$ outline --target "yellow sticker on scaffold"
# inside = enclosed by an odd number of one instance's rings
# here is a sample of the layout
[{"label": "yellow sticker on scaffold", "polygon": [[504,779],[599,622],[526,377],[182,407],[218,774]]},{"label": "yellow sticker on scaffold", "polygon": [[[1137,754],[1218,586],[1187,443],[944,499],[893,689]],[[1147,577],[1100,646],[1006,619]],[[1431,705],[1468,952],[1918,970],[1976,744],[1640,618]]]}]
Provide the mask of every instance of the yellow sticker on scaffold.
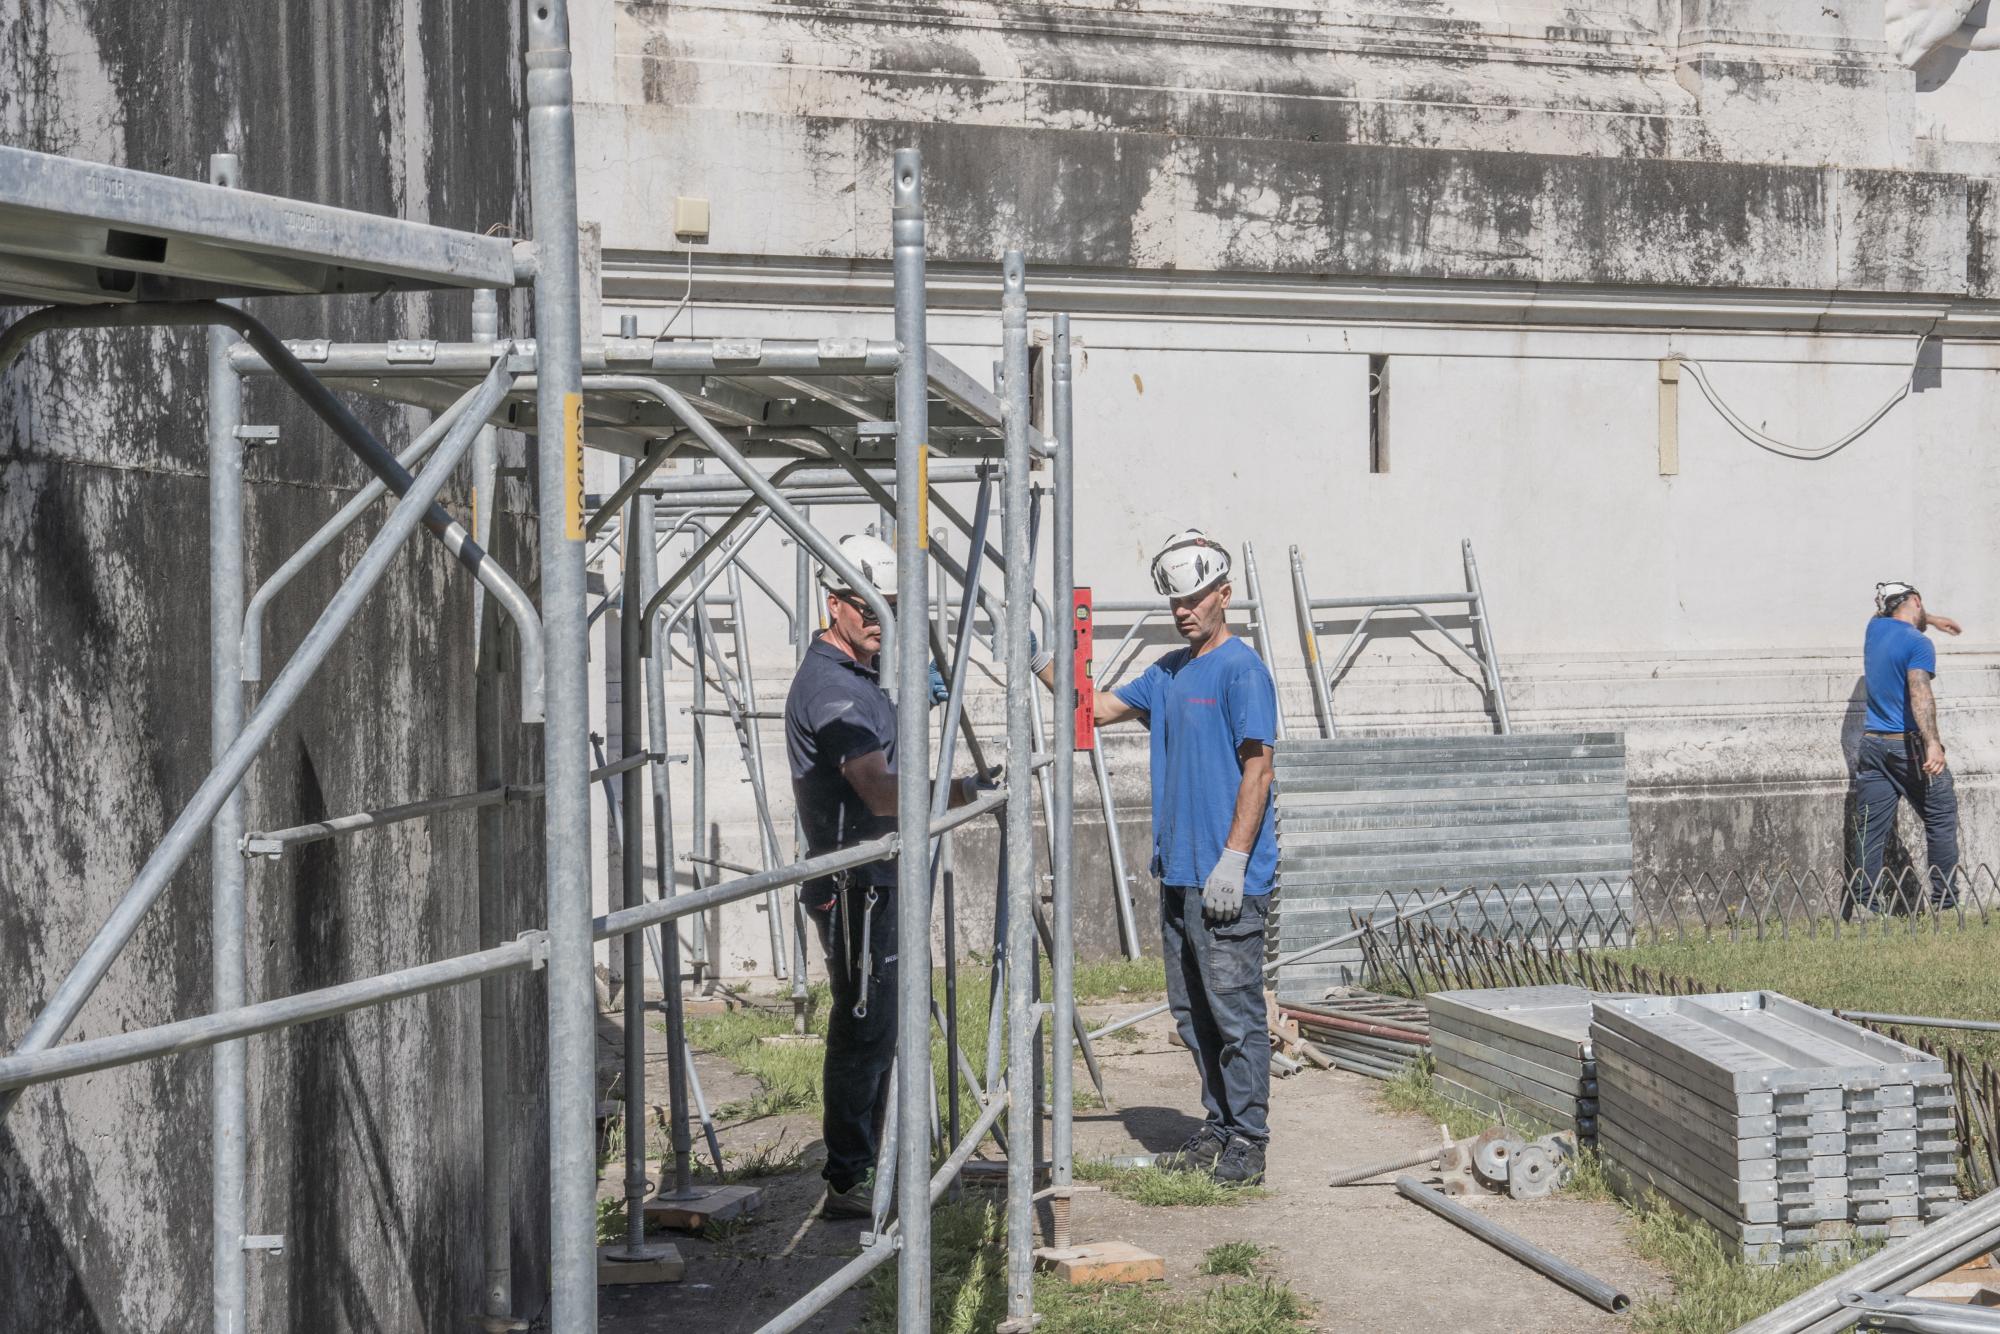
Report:
[{"label": "yellow sticker on scaffold", "polygon": [[584,466],[582,434],[582,398],[580,393],[565,393],[563,407],[564,424],[563,437],[565,489],[565,538],[581,542],[586,536],[583,509],[584,483]]},{"label": "yellow sticker on scaffold", "polygon": [[921,549],[927,549],[929,545],[928,510],[929,500],[928,466],[929,452],[927,445],[920,445],[918,451],[918,544]]}]

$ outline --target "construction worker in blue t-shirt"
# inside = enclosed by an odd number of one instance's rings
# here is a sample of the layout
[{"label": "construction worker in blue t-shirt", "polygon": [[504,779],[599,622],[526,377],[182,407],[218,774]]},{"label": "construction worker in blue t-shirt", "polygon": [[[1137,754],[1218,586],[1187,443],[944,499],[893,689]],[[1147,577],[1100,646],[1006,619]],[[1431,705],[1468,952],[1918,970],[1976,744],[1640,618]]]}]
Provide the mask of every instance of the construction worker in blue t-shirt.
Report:
[{"label": "construction worker in blue t-shirt", "polygon": [[1843,915],[1888,909],[1879,896],[1886,842],[1894,825],[1898,799],[1908,800],[1924,823],[1929,865],[1929,899],[1934,908],[1949,908],[1956,903],[1954,879],[1959,859],[1956,793],[1939,732],[1932,682],[1937,670],[1935,647],[1924,633],[1933,627],[1955,637],[1962,629],[1952,618],[1926,612],[1920,592],[1906,582],[1876,584],[1876,613],[1866,629],[1864,652],[1867,710],[1856,762],[1855,873]]},{"label": "construction worker in blue t-shirt", "polygon": [[[1277,859],[1271,798],[1277,702],[1272,674],[1250,645],[1232,635],[1224,619],[1231,595],[1229,553],[1217,543],[1193,529],[1174,535],[1151,563],[1154,585],[1169,600],[1176,628],[1188,645],[1167,654],[1129,684],[1095,694],[1094,717],[1099,727],[1136,717],[1150,732],[1154,874],[1160,882],[1163,948],[1170,1010],[1199,1071],[1206,1121],[1163,1165],[1207,1172],[1225,1184],[1254,1184],[1263,1177],[1268,1139],[1269,1042],[1263,980],[1265,924]],[[1040,652],[1033,666],[1038,677],[1053,689],[1052,654]]]}]

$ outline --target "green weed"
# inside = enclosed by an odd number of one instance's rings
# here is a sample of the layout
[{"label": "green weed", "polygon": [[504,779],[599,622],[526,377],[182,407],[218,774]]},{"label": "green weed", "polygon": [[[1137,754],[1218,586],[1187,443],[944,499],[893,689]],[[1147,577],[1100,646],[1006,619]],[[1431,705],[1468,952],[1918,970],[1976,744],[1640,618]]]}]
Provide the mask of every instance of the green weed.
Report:
[{"label": "green weed", "polygon": [[626,1213],[625,1200],[618,1198],[601,1198],[597,1200],[596,1239],[599,1245],[613,1244],[624,1240],[626,1229]]},{"label": "green weed", "polygon": [[1638,1253],[1669,1271],[1674,1285],[1671,1296],[1644,1299],[1632,1312],[1633,1328],[1641,1334],[1723,1334],[1820,1283],[1854,1261],[1829,1264],[1799,1258],[1779,1266],[1750,1266],[1729,1255],[1717,1232],[1691,1220],[1654,1198],[1638,1209],[1633,1232]]},{"label": "green weed", "polygon": [[1247,1241],[1231,1241],[1212,1247],[1205,1253],[1200,1269],[1202,1275],[1254,1277],[1256,1263],[1262,1254],[1262,1247]]},{"label": "green weed", "polygon": [[1111,1192],[1150,1207],[1205,1207],[1237,1205],[1248,1199],[1261,1198],[1267,1193],[1260,1187],[1225,1186],[1203,1172],[1163,1170],[1157,1167],[1135,1168],[1119,1167],[1102,1160],[1077,1160],[1074,1165],[1074,1178],[1100,1185]]},{"label": "green weed", "polygon": [[728,1178],[738,1182],[789,1174],[800,1170],[804,1164],[807,1149],[801,1144],[787,1145],[787,1135],[781,1133],[775,1140],[759,1145],[749,1152],[741,1153],[725,1150],[724,1155]]}]

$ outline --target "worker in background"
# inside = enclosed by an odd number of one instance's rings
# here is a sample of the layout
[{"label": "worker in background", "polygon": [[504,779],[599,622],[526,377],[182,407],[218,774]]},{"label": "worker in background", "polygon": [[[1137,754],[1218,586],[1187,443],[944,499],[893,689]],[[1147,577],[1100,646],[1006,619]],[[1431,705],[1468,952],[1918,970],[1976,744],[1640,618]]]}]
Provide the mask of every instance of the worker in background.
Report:
[{"label": "worker in background", "polygon": [[[897,861],[893,857],[802,884],[800,894],[824,948],[832,1004],[823,1064],[823,1125],[828,1193],[821,1212],[828,1217],[868,1218],[872,1212],[871,1173],[891,1092],[890,1072],[896,1044]],[[882,626],[860,592],[829,567],[822,568],[828,628],[816,634],[790,687],[784,717],[793,791],[809,857],[881,837],[897,829],[897,711],[877,679]],[[837,544],[849,562],[894,607],[897,586],[896,555],[888,543],[865,533],[846,536]],[[950,805],[962,806],[992,782],[968,776],[954,782]]]},{"label": "worker in background", "polygon": [[[1154,851],[1150,870],[1161,883],[1161,921],[1169,1007],[1199,1072],[1206,1121],[1163,1165],[1206,1172],[1225,1184],[1254,1184],[1263,1177],[1268,1139],[1269,1045],[1263,976],[1265,929],[1277,858],[1271,795],[1278,704],[1271,672],[1248,644],[1232,635],[1224,619],[1231,595],[1229,554],[1218,543],[1192,528],[1172,537],[1151,563],[1155,588],[1170,601],[1174,624],[1187,645],[1165,655],[1129,684],[1095,695],[1094,716],[1099,727],[1136,717],[1149,730]],[[1035,654],[1034,673],[1053,689],[1052,653]]]},{"label": "worker in background", "polygon": [[1947,909],[1957,901],[1954,879],[1959,859],[1957,800],[1938,726],[1932,682],[1937,670],[1935,647],[1924,633],[1932,627],[1956,637],[1962,628],[1950,617],[1927,613],[1920,592],[1906,582],[1886,582],[1875,585],[1876,614],[1867,627],[1864,650],[1867,709],[1856,764],[1855,882],[1851,885],[1845,915],[1886,909],[1878,896],[1887,838],[1894,825],[1898,799],[1908,800],[1925,825],[1932,906]]}]

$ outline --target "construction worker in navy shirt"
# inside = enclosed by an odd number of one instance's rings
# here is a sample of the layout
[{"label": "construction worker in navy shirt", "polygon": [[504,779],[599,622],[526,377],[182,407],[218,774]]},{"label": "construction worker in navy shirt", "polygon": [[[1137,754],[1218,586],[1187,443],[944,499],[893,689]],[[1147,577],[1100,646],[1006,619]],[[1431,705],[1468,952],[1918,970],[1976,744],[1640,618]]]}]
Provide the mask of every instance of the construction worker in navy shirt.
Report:
[{"label": "construction worker in navy shirt", "polygon": [[[800,900],[814,922],[826,959],[831,1004],[823,1067],[823,1136],[828,1157],[821,1173],[829,1185],[821,1214],[835,1218],[869,1218],[873,1207],[871,1175],[889,1103],[896,1033],[897,861],[890,858],[803,883]],[[789,764],[808,857],[878,838],[897,829],[897,712],[877,679],[882,627],[862,594],[830,567],[822,567],[828,627],[815,635],[788,692],[785,719]],[[837,545],[860,574],[894,608],[897,584],[895,551],[870,532],[844,536]],[[960,807],[994,784],[990,775],[954,780],[948,805]]]},{"label": "construction worker in navy shirt", "polygon": [[[1192,528],[1172,537],[1151,564],[1155,588],[1170,600],[1174,624],[1188,645],[1167,654],[1129,684],[1095,695],[1094,718],[1099,727],[1136,717],[1149,731],[1155,876],[1161,883],[1161,916],[1169,1007],[1200,1074],[1205,1123],[1163,1166],[1207,1171],[1224,1184],[1254,1184],[1263,1177],[1268,1139],[1269,1045],[1263,978],[1265,924],[1277,859],[1271,793],[1278,704],[1271,672],[1248,644],[1232,635],[1224,619],[1231,595],[1229,554],[1218,543]],[[1035,674],[1053,689],[1052,654],[1036,654]]]},{"label": "construction worker in navy shirt", "polygon": [[1923,822],[1926,831],[1930,902],[1934,908],[1951,908],[1957,900],[1954,879],[1959,859],[1956,791],[1938,728],[1932,681],[1937,671],[1936,650],[1925,632],[1933,627],[1956,637],[1962,629],[1953,618],[1926,612],[1920,593],[1911,585],[1897,580],[1876,585],[1876,613],[1867,627],[1864,650],[1867,709],[1856,761],[1855,878],[1843,914],[1887,910],[1878,896],[1887,838],[1894,825],[1898,800],[1908,800]]}]

